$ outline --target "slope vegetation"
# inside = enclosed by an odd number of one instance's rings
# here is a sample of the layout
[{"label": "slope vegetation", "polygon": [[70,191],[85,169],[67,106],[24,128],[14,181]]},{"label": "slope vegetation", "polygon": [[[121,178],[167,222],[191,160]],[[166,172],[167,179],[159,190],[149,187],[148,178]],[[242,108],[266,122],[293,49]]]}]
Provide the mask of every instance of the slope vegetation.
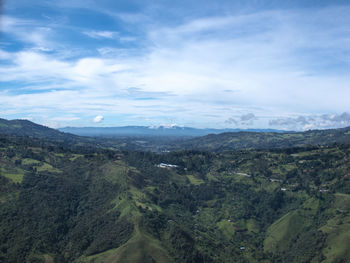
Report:
[{"label": "slope vegetation", "polygon": [[302,147],[310,145],[330,145],[336,143],[350,143],[350,128],[348,128],[325,130],[314,130],[303,132],[282,133],[264,132],[245,132],[231,133],[213,134],[189,140],[183,143],[182,147],[189,149],[216,151],[248,149],[264,149],[279,148]]},{"label": "slope vegetation", "polygon": [[23,137],[0,135],[0,262],[188,262],[345,262],[349,257],[348,247],[349,241],[350,217],[349,197],[350,193],[350,145],[319,146],[282,149],[221,152],[192,151],[180,151],[161,154],[146,152],[117,151],[91,147],[77,147],[68,143]]}]

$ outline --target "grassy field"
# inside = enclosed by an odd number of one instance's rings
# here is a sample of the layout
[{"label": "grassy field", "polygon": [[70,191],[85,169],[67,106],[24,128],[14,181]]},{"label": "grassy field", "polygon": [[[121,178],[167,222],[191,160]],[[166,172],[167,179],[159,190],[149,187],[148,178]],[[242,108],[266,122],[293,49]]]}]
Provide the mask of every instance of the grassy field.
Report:
[{"label": "grassy field", "polygon": [[72,157],[69,158],[70,161],[74,161],[79,158],[84,156],[81,154],[72,154]]},{"label": "grassy field", "polygon": [[135,211],[128,214],[129,220],[134,222],[135,227],[133,235],[126,243],[118,248],[105,251],[105,252],[90,256],[83,256],[79,258],[74,262],[78,263],[155,263],[153,262],[162,263],[170,263],[174,262],[172,258],[168,253],[162,246],[160,242],[142,230],[139,225],[140,223],[140,214],[136,211]]},{"label": "grassy field", "polygon": [[217,223],[218,228],[219,228],[223,235],[227,240],[230,240],[235,233],[235,226],[233,222],[229,222],[228,220],[221,220],[221,221]]},{"label": "grassy field", "polygon": [[128,263],[151,263],[155,262],[164,263],[169,263],[173,262],[172,258],[169,256],[164,248],[162,248],[158,241],[143,234],[138,233],[126,243],[122,246],[118,248],[109,250],[99,254],[87,257],[82,257],[75,261],[77,263]]},{"label": "grassy field", "polygon": [[4,167],[0,167],[0,174],[5,177],[9,179],[13,182],[16,183],[20,183],[22,182],[25,171],[19,168],[17,168],[5,169]]},{"label": "grassy field", "polygon": [[350,240],[350,195],[346,194],[341,194],[337,193],[339,194],[335,194],[335,198],[334,208],[337,214],[337,216],[327,221],[327,224],[320,229],[327,234],[326,248],[322,251],[326,258],[323,262],[328,263],[335,262],[340,259],[345,258],[350,258],[350,252],[349,248]]},{"label": "grassy field", "polygon": [[29,158],[25,158],[23,159],[22,160],[22,165],[35,165],[40,164],[40,161]]},{"label": "grassy field", "polygon": [[279,219],[268,228],[267,232],[267,236],[264,242],[264,250],[274,252],[281,250],[287,249],[288,245],[296,234],[301,231],[303,227],[307,226],[308,222],[307,223],[308,219],[303,217],[298,211],[293,211],[288,213]]},{"label": "grassy field", "polygon": [[187,175],[187,177],[189,180],[191,184],[195,185],[199,185],[205,182],[201,179],[193,175]]},{"label": "grassy field", "polygon": [[43,163],[42,165],[37,167],[37,171],[39,172],[43,172],[45,171],[55,173],[61,173],[62,171],[56,168],[55,168],[51,165],[47,163]]},{"label": "grassy field", "polygon": [[9,179],[15,183],[21,183],[23,179],[24,174],[19,174],[3,173],[2,175]]}]

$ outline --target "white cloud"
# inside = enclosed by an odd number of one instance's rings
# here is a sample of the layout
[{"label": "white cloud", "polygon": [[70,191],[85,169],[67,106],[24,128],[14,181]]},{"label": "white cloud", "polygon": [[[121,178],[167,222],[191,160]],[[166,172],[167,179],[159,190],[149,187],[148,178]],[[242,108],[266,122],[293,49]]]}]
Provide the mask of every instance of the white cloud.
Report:
[{"label": "white cloud", "polygon": [[100,39],[101,38],[113,39],[117,37],[118,37],[119,33],[118,32],[110,31],[85,31],[84,34],[92,38]]},{"label": "white cloud", "polygon": [[27,44],[31,44],[35,48],[39,50],[52,50],[52,48],[56,46],[55,42],[50,40],[54,33],[52,29],[48,26],[44,26],[38,21],[26,19],[21,19],[14,17],[5,15],[0,18],[2,23],[1,27],[2,33],[10,35],[18,40]]},{"label": "white cloud", "polygon": [[242,122],[251,121],[257,118],[256,117],[253,113],[249,113],[242,115],[240,118],[240,119]]},{"label": "white cloud", "polygon": [[259,120],[259,118],[254,115],[256,114],[250,113],[241,114],[243,115],[228,118],[225,122],[226,124],[233,125],[238,127],[243,126],[252,126],[256,120]]},{"label": "white cloud", "polygon": [[[142,17],[136,22],[147,38],[138,40],[147,47],[136,53],[135,48],[125,48],[106,46],[97,46],[98,55],[76,56],[66,59],[48,51],[52,29],[41,27],[30,21],[7,18],[6,32],[14,31],[15,36],[35,46],[34,49],[11,52],[0,51],[0,57],[12,63],[0,65],[0,77],[3,82],[10,81],[20,82],[19,87],[43,92],[37,93],[21,93],[19,88],[10,86],[0,93],[0,99],[4,102],[0,107],[1,112],[50,112],[54,114],[58,112],[64,116],[68,113],[91,115],[97,111],[107,117],[119,114],[128,115],[130,120],[139,119],[143,120],[150,119],[154,123],[165,123],[169,118],[181,124],[190,123],[196,126],[213,126],[230,124],[263,125],[268,126],[268,119],[291,118],[310,112],[346,112],[350,110],[348,106],[350,75],[337,73],[331,66],[339,62],[341,53],[349,54],[347,18],[339,18],[344,26],[333,25],[331,21],[341,10],[335,9],[296,11],[270,11],[237,16],[231,15],[207,18],[195,18],[183,24],[162,26],[157,24],[143,26]],[[116,31],[99,31],[87,30],[83,33],[90,37],[102,39],[121,39],[127,37]],[[33,32],[26,36],[23,28],[31,24],[35,25]],[[129,92],[136,86],[137,92]],[[285,127],[282,122],[274,124]],[[297,120],[294,125],[302,125]],[[349,11],[349,7],[342,7]]]},{"label": "white cloud", "polygon": [[270,126],[279,127],[284,127],[288,129],[295,129],[295,128],[303,130],[313,129],[320,128],[320,129],[335,128],[350,126],[350,113],[344,112],[340,114],[333,114],[311,115],[299,116],[293,117],[289,117],[272,119],[268,122]]},{"label": "white cloud", "polygon": [[101,115],[98,115],[91,120],[95,123],[101,123],[104,119],[105,118]]}]

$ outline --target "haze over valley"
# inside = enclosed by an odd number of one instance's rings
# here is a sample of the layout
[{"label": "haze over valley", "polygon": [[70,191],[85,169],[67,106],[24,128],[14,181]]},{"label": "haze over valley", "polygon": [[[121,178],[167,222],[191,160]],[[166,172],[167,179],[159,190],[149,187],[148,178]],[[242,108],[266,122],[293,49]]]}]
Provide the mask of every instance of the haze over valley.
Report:
[{"label": "haze over valley", "polygon": [[233,262],[344,263],[350,260],[350,17],[350,2],[346,0],[217,0],[142,1],[70,0],[45,1],[0,0],[0,263],[229,263]]}]

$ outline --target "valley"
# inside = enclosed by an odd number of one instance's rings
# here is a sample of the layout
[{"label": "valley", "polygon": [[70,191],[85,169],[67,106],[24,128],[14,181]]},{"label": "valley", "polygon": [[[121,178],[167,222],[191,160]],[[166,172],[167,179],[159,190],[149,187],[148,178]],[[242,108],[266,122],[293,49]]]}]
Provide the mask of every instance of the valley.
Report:
[{"label": "valley", "polygon": [[80,136],[75,144],[49,139],[1,134],[0,139],[0,178],[1,182],[0,261],[5,262],[346,262],[350,255],[347,248],[350,241],[350,148],[349,144],[309,145],[295,147],[223,151],[179,150],[160,153],[145,151],[117,150],[91,144],[94,139],[82,138],[91,142],[87,145],[79,143]]}]

